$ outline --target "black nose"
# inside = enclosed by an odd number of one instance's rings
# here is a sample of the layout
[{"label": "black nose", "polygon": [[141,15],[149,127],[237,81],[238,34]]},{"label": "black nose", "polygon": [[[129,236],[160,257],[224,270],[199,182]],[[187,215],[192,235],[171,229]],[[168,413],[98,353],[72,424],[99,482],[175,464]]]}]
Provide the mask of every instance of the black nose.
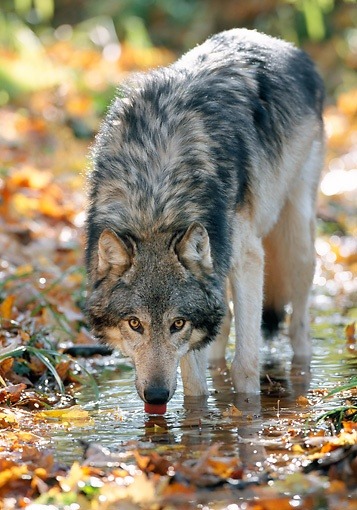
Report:
[{"label": "black nose", "polygon": [[150,404],[154,404],[158,405],[165,404],[168,402],[169,396],[169,392],[166,388],[160,387],[152,386],[147,388],[144,392],[144,397],[146,402]]}]

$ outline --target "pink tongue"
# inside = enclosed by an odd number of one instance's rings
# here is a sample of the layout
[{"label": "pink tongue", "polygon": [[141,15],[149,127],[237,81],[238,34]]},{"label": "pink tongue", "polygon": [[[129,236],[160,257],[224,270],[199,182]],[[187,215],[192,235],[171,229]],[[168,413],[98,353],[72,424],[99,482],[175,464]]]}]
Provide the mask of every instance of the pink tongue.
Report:
[{"label": "pink tongue", "polygon": [[145,402],[144,405],[144,409],[146,413],[153,414],[159,414],[161,415],[165,413],[166,412],[167,406],[166,404],[154,405],[156,404],[150,404]]}]

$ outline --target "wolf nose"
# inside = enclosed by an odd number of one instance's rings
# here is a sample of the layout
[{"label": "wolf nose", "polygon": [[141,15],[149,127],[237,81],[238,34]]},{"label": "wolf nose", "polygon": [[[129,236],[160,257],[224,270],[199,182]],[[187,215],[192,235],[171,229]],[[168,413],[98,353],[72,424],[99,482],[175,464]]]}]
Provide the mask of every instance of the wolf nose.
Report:
[{"label": "wolf nose", "polygon": [[158,387],[148,387],[144,392],[144,397],[146,402],[150,404],[154,404],[158,405],[165,404],[168,402],[169,396],[169,392],[166,388]]}]

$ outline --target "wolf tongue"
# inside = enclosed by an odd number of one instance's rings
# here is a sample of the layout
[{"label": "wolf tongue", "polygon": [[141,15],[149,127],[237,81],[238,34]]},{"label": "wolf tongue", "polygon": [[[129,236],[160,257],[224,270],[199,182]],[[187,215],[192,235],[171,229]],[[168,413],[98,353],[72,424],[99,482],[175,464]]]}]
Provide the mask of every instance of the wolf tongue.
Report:
[{"label": "wolf tongue", "polygon": [[165,413],[167,408],[167,405],[165,404],[150,404],[146,402],[144,404],[144,409],[146,413],[151,414],[159,414],[161,415]]}]

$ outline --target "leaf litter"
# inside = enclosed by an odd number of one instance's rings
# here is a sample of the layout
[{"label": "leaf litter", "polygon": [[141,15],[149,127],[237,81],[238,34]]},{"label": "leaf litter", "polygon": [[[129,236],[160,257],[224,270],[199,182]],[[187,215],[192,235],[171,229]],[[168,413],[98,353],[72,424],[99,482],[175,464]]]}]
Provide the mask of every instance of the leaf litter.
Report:
[{"label": "leaf litter", "polygon": [[[279,401],[287,396],[284,384],[267,370],[264,393],[277,403],[272,418],[260,425],[258,449],[264,454],[257,462],[241,453],[228,454],[224,444],[217,442],[190,449],[183,445],[156,442],[170,433],[164,419],[153,419],[146,427],[146,440],[128,441],[115,450],[99,444],[82,442],[82,457],[70,465],[57,460],[52,437],[54,430],[83,430],[83,438],[95,421],[90,412],[77,403],[76,392],[90,383],[95,389],[96,361],[103,354],[90,336],[83,311],[86,290],[83,266],[84,179],[88,139],[97,129],[99,120],[98,97],[138,66],[141,58],[145,67],[168,62],[173,56],[158,49],[144,55],[126,45],[120,66],[108,65],[99,52],[72,47],[69,42],[60,41],[44,48],[44,58],[55,71],[51,80],[31,89],[24,103],[8,105],[1,112],[0,160],[0,509],[28,508],[32,510],[56,509],[156,509],[188,508],[240,510],[311,509],[356,509],[357,463],[357,377],[338,381],[332,389],[320,387],[295,397],[296,411],[287,416],[280,413]],[[355,187],[357,110],[352,107],[357,91],[353,90],[340,95],[335,106],[328,106],[325,114],[329,146],[327,165],[322,179],[318,215],[319,236],[316,243],[318,257],[313,300],[312,327],[316,337],[333,318],[345,328],[346,356],[353,367],[357,366],[355,328],[357,287],[354,276],[357,270]],[[223,431],[255,426],[256,416],[230,402],[216,420]],[[204,436],[208,417],[188,418],[185,427]],[[91,83],[93,68],[106,78],[106,83]],[[3,54],[0,58],[7,61],[10,72],[18,55]],[[110,419],[122,424],[126,419],[125,413],[110,413]],[[76,358],[89,355],[89,365],[80,364]],[[340,405],[329,405],[331,397],[339,399]],[[61,86],[63,75],[67,78],[68,87]]]}]

